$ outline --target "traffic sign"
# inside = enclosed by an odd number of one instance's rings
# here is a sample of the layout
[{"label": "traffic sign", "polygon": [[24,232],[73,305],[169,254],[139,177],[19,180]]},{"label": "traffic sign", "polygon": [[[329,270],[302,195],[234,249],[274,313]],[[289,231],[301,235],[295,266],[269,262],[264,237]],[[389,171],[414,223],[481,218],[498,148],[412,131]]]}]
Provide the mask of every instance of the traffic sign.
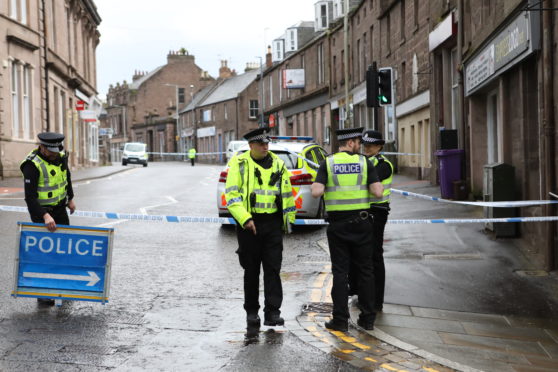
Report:
[{"label": "traffic sign", "polygon": [[16,254],[13,296],[80,300],[87,301],[108,302],[108,296],[110,272],[110,262],[114,229],[58,225],[56,232],[49,232],[44,224],[26,223],[18,222],[19,231],[16,249]]}]

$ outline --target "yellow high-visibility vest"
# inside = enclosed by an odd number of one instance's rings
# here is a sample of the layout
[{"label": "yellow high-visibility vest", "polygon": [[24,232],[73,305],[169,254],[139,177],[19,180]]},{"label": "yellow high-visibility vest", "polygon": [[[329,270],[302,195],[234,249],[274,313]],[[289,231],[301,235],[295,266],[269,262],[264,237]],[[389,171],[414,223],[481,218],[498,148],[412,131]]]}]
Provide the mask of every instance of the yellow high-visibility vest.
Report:
[{"label": "yellow high-visibility vest", "polygon": [[[242,226],[252,217],[252,213],[264,213],[271,214],[278,211],[277,201],[280,196],[282,200],[281,206],[283,218],[283,227],[286,232],[290,232],[290,223],[294,223],[296,212],[290,180],[290,173],[286,168],[283,161],[270,151],[273,161],[272,165],[268,170],[261,167],[250,157],[250,150],[233,157],[230,161],[225,190],[225,197],[228,209],[237,222]],[[281,175],[273,185],[269,185],[272,174],[281,171]],[[261,185],[256,175],[256,168],[260,175]],[[250,200],[250,194],[255,193],[255,200]]]},{"label": "yellow high-visibility vest", "polygon": [[368,161],[363,155],[358,154],[350,155],[344,151],[330,156],[326,159],[327,165],[328,180],[325,188],[324,201],[327,212],[340,211],[362,210],[369,208],[370,203],[367,179]]},{"label": "yellow high-visibility vest", "polygon": [[376,204],[387,203],[390,201],[391,187],[393,179],[394,168],[392,164],[387,158],[380,154],[376,156],[372,157],[373,163],[375,167],[379,162],[378,157],[382,159],[389,165],[391,169],[391,173],[389,177],[381,181],[382,185],[384,188],[383,194],[381,198],[377,198],[371,194],[370,197],[371,199],[370,204]]},{"label": "yellow high-visibility vest", "polygon": [[[67,169],[62,169],[62,161],[57,165],[51,164],[38,156],[38,149],[33,149],[19,166],[22,171],[24,164],[28,161],[32,162],[39,171],[38,188],[38,203],[43,206],[57,205],[67,197],[67,188],[68,184],[67,177]],[[65,153],[60,151],[60,157],[64,159]]]}]

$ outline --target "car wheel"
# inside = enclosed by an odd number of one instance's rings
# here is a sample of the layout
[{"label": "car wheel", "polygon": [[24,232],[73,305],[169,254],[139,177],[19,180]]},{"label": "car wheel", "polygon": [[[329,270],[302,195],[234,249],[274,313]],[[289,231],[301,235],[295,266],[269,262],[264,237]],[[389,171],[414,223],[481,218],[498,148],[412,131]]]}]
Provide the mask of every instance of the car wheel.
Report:
[{"label": "car wheel", "polygon": [[144,162],[143,167],[147,167],[148,165],[149,164],[145,163]]},{"label": "car wheel", "polygon": [[122,160],[122,165],[125,166],[127,165],[126,161]]}]

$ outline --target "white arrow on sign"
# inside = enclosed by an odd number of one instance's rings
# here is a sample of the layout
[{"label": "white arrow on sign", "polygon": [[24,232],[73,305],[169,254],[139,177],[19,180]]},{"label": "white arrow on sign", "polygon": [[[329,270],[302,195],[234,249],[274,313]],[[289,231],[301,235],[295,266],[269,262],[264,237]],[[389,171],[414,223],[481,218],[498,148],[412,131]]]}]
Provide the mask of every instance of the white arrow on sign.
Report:
[{"label": "white arrow on sign", "polygon": [[70,280],[79,281],[87,281],[86,286],[92,286],[96,284],[100,279],[98,275],[94,272],[88,271],[89,276],[81,275],[58,274],[50,273],[43,273],[27,272],[23,272],[23,277],[33,278],[48,279]]}]

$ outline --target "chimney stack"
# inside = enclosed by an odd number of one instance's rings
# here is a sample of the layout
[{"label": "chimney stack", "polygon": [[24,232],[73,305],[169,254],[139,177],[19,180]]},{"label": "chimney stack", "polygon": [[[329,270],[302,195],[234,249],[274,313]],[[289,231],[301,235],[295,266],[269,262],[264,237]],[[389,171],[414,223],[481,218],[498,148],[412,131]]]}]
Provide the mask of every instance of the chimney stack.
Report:
[{"label": "chimney stack", "polygon": [[272,59],[272,51],[271,46],[268,46],[266,56],[266,67],[268,68],[272,67],[273,64]]},{"label": "chimney stack", "polygon": [[219,78],[222,79],[226,79],[231,77],[232,75],[231,69],[227,66],[227,61],[225,60],[221,60],[221,66],[219,70]]}]

